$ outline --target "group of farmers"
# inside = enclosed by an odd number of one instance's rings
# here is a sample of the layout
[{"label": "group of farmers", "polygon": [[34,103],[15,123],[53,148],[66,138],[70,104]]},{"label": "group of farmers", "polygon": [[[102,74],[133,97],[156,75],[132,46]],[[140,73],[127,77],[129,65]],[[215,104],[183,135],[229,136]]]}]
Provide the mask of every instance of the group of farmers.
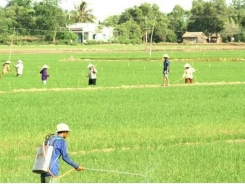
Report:
[{"label": "group of farmers", "polygon": [[[88,83],[88,85],[96,85],[96,78],[97,70],[93,64],[89,64],[88,67],[88,71],[89,69],[87,77],[89,78]],[[44,65],[41,70],[40,72],[42,81],[45,86],[48,76],[49,78],[49,73],[48,75],[47,70],[49,67],[48,65]]]},{"label": "group of farmers", "polygon": [[[93,64],[89,64],[88,67],[88,71],[89,69],[87,76],[89,79],[88,84],[91,85],[96,85],[96,78],[97,70]],[[41,69],[40,73],[41,75],[41,79],[43,84],[46,85],[49,74],[47,72],[47,68],[48,70],[49,66],[45,64]],[[16,76],[19,77],[23,74],[23,72],[24,66],[22,61],[20,60],[18,60],[16,65],[14,65],[16,69]],[[1,77],[7,74],[12,71],[10,67],[10,63],[12,63],[8,60],[2,65],[3,67],[2,71],[2,75]]]},{"label": "group of farmers", "polygon": [[[22,61],[20,60],[18,60],[16,65],[14,65],[16,69],[16,76],[19,77],[20,77],[23,73],[24,66]],[[2,65],[3,67],[2,71],[2,75],[5,75],[9,72],[13,72],[12,71],[10,67],[10,63],[11,63],[9,60],[7,61]]]},{"label": "group of farmers", "polygon": [[[170,71],[170,63],[168,54],[164,54],[163,57],[163,82],[162,86],[169,86],[169,80],[168,76]],[[193,74],[196,70],[188,63],[187,62],[184,66],[184,71],[183,75],[181,79],[184,78],[185,83],[192,83],[193,81]]]},{"label": "group of farmers", "polygon": [[[162,86],[169,86],[169,80],[168,76],[170,71],[170,63],[168,54],[164,54],[163,57],[163,81]],[[187,62],[184,66],[184,72],[182,78],[184,78],[185,83],[192,83],[193,81],[193,74],[196,70],[188,63]],[[88,67],[88,72],[87,77],[89,78],[88,83],[88,85],[96,85],[97,71],[97,70],[93,64],[89,64]],[[41,69],[40,73],[41,75],[41,79],[43,84],[46,85],[49,75],[47,72],[47,68],[48,70],[49,66],[45,64]],[[20,60],[18,60],[16,66],[15,64],[16,72],[16,76],[19,77],[20,77],[23,73],[24,66],[22,61]],[[12,63],[8,60],[3,64],[2,75],[6,75],[8,72],[12,72],[12,70],[10,68],[10,63]]]}]

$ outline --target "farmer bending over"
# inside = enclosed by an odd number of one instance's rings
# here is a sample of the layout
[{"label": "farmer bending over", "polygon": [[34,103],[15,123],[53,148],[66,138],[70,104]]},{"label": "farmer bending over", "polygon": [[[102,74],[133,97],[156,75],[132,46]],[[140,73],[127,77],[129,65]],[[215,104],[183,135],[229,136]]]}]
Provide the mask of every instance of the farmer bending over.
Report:
[{"label": "farmer bending over", "polygon": [[12,72],[12,70],[10,68],[10,64],[11,62],[10,61],[6,61],[2,66],[3,66],[2,74],[4,75],[8,73],[8,72]]},{"label": "farmer bending over", "polygon": [[191,65],[187,63],[187,64],[184,65],[185,70],[184,71],[183,78],[185,78],[185,83],[189,83],[187,82],[192,83],[193,81],[193,74],[196,70],[192,67],[191,66]]}]

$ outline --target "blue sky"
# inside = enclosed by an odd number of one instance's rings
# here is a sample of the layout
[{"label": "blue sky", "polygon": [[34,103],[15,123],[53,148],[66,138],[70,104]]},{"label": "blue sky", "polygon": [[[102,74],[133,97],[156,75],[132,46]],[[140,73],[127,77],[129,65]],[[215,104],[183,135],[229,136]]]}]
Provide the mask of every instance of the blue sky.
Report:
[{"label": "blue sky", "polygon": [[[113,15],[120,14],[127,8],[133,7],[135,5],[139,6],[141,4],[145,2],[152,4],[154,3],[157,4],[162,12],[167,13],[171,12],[174,6],[178,4],[186,10],[190,10],[192,5],[192,0],[83,0],[89,4],[89,8],[93,10],[93,14],[98,18],[98,20],[102,21],[108,16]],[[82,1],[80,0],[63,0],[61,7],[68,10],[74,9],[74,5]],[[7,3],[6,0],[0,0],[0,6],[4,7]],[[226,0],[227,4],[231,4],[232,0]]]}]

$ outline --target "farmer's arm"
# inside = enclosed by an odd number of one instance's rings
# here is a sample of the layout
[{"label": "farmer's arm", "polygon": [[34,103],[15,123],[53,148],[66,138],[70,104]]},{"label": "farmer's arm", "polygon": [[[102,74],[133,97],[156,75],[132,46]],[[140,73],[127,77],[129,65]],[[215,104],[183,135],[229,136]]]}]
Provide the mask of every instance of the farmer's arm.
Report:
[{"label": "farmer's arm", "polygon": [[170,72],[169,71],[169,63],[167,63],[166,68],[166,73]]},{"label": "farmer's arm", "polygon": [[185,78],[186,74],[186,69],[183,74],[182,78]]},{"label": "farmer's arm", "polygon": [[93,70],[94,75],[96,72],[97,74],[97,69],[95,67]]},{"label": "farmer's arm", "polygon": [[61,149],[61,154],[62,158],[65,162],[73,167],[77,170],[79,171],[84,170],[84,169],[72,161],[72,160],[69,156],[67,145],[66,141],[64,140],[62,140]]},{"label": "farmer's arm", "polygon": [[90,70],[89,69],[87,76],[88,78],[90,76],[92,71]]},{"label": "farmer's arm", "polygon": [[43,70],[43,76],[48,77],[50,76],[48,75],[46,70]]},{"label": "farmer's arm", "polygon": [[7,67],[7,70],[12,72],[12,69],[11,71],[9,64]]}]

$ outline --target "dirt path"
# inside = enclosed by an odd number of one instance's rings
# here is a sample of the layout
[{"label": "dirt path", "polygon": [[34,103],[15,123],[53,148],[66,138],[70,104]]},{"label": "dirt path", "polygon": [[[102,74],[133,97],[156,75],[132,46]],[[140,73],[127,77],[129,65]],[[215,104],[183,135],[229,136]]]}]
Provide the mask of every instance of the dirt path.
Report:
[{"label": "dirt path", "polygon": [[125,89],[144,88],[157,88],[182,87],[201,86],[208,86],[227,85],[240,85],[245,84],[245,82],[242,82],[238,81],[236,82],[220,82],[202,83],[198,83],[198,82],[191,84],[171,84],[170,86],[166,87],[164,87],[160,85],[124,85],[112,87],[95,87],[77,88],[39,88],[23,89],[19,89],[8,91],[0,91],[0,93],[10,93],[29,92],[37,92],[56,91],[83,91],[98,90],[117,89]]},{"label": "dirt path", "polygon": [[[138,46],[126,48],[124,44],[121,46],[125,48],[120,48],[118,44],[115,44],[115,48],[113,48],[114,44],[110,44],[108,48],[90,48],[83,45],[75,47],[67,46],[65,48],[62,46],[53,45],[49,45],[45,48],[40,47],[36,49],[37,45],[34,45],[34,47],[28,46],[23,46],[21,49],[19,46],[13,45],[12,50],[12,54],[54,54],[87,53],[102,53],[110,51],[111,52],[123,52],[142,51],[146,52],[145,51],[149,52],[149,44],[143,44]],[[159,52],[165,51],[188,52],[195,52],[215,50],[244,50],[245,48],[245,44],[243,43],[233,43],[211,44],[191,44],[187,45],[172,43],[164,43],[160,44],[154,44],[152,50],[152,51]],[[7,47],[1,47],[0,49],[0,53],[3,54],[9,54],[10,46],[5,46]]]}]

